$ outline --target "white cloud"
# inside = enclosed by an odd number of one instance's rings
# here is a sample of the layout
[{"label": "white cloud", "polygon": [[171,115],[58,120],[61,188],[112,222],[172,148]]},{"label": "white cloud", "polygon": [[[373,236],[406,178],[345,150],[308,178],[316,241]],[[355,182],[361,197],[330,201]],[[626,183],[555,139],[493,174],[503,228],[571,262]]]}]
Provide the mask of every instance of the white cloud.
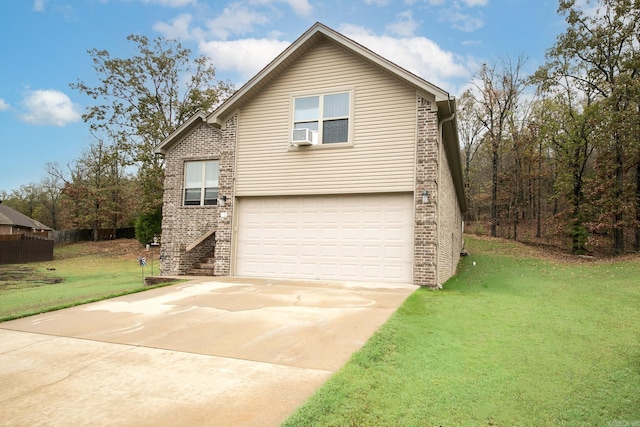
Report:
[{"label": "white cloud", "polygon": [[442,50],[438,45],[431,40],[421,36],[403,37],[393,37],[385,35],[377,35],[365,28],[352,25],[344,25],[340,28],[342,33],[409,71],[446,90],[451,89],[453,85],[453,80],[470,78],[469,68],[457,57],[453,53]]},{"label": "white cloud", "polygon": [[387,4],[388,2],[388,0],[364,0],[364,3],[368,5],[372,5],[383,6]]},{"label": "white cloud", "polygon": [[212,19],[207,20],[204,24],[205,29],[193,24],[194,16],[188,13],[182,14],[173,19],[170,23],[164,22],[158,22],[152,27],[164,36],[170,38],[177,38],[183,40],[196,40],[200,42],[210,38],[225,40],[235,35],[243,35],[254,31],[257,25],[264,25],[269,23],[269,18],[265,15],[242,4],[238,3],[233,3],[224,9],[220,15]]},{"label": "white cloud", "polygon": [[399,13],[396,21],[386,26],[386,31],[393,34],[404,37],[408,37],[414,35],[419,26],[418,22],[413,19],[412,11],[409,10],[404,12]]},{"label": "white cloud", "polygon": [[270,5],[274,3],[286,3],[293,9],[294,13],[300,16],[310,16],[313,11],[313,7],[308,0],[251,0],[249,4],[256,5]]},{"label": "white cloud", "polygon": [[193,5],[193,6],[197,5],[197,0],[142,0],[143,3],[148,4],[153,4],[168,7],[183,7],[189,5]]},{"label": "white cloud", "polygon": [[55,90],[36,90],[28,92],[22,102],[24,110],[20,117],[24,122],[37,125],[53,125],[61,127],[80,120],[82,115],[77,111],[78,107],[72,103],[69,97],[62,92]]},{"label": "white cloud", "polygon": [[211,59],[215,67],[219,70],[239,72],[244,82],[252,77],[285,49],[289,46],[289,42],[267,39],[256,39],[250,38],[231,41],[216,41],[202,42],[200,45],[200,52]]},{"label": "white cloud", "polygon": [[170,24],[163,22],[154,23],[153,29],[167,38],[184,40],[197,39],[204,37],[204,32],[198,28],[191,28],[190,29],[193,17],[189,14],[181,14],[174,19]]},{"label": "white cloud", "polygon": [[224,9],[221,15],[209,21],[207,24],[209,31],[215,36],[222,39],[227,39],[232,34],[245,34],[254,30],[254,25],[263,25],[269,22],[268,18],[264,15],[252,10],[245,6],[238,3],[234,3]]},{"label": "white cloud", "polygon": [[462,3],[469,7],[480,6],[485,6],[488,4],[488,0],[462,0]]},{"label": "white cloud", "polygon": [[0,111],[4,111],[9,109],[10,107],[10,105],[2,99],[0,97]]},{"label": "white cloud", "polygon": [[37,12],[42,12],[45,10],[45,6],[46,0],[35,0],[33,6],[33,10]]},{"label": "white cloud", "polygon": [[463,13],[459,10],[449,9],[443,9],[440,13],[440,21],[450,22],[453,28],[467,32],[472,32],[484,26],[484,19],[480,16],[473,16]]}]

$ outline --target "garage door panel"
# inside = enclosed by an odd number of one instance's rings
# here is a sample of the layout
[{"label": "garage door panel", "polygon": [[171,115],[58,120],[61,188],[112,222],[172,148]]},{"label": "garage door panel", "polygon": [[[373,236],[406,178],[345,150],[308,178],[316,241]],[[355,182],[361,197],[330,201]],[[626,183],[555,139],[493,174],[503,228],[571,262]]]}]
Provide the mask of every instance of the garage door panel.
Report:
[{"label": "garage door panel", "polygon": [[298,253],[296,244],[286,243],[281,245],[282,253],[285,257],[296,257]]},{"label": "garage door panel", "polygon": [[322,242],[329,242],[330,244],[331,240],[333,240],[337,239],[340,237],[340,233],[338,228],[334,226],[328,226],[324,227],[319,227],[318,233],[319,232],[318,236],[324,241]]},{"label": "garage door panel", "polygon": [[390,195],[334,196],[263,198],[243,198],[238,200],[238,228],[235,270],[238,275],[265,277],[285,277],[336,280],[353,280],[411,282],[413,255],[413,197],[409,194]]}]

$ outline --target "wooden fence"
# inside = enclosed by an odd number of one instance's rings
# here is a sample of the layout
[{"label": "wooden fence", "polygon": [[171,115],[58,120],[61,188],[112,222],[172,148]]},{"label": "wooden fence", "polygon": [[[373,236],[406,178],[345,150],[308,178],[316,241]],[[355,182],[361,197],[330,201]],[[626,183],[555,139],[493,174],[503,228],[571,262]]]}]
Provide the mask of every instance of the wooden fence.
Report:
[{"label": "wooden fence", "polygon": [[[94,230],[90,229],[80,229],[76,230],[58,230],[50,232],[51,238],[55,241],[55,245],[58,246],[64,245],[81,241],[91,241],[96,240],[94,234]],[[135,238],[135,230],[132,226],[131,228],[118,228],[114,236],[114,229],[101,229],[97,230],[97,241],[125,238]]]},{"label": "wooden fence", "polygon": [[11,264],[44,261],[51,261],[53,257],[54,240],[23,234],[15,234],[13,235],[0,235],[0,264]]}]

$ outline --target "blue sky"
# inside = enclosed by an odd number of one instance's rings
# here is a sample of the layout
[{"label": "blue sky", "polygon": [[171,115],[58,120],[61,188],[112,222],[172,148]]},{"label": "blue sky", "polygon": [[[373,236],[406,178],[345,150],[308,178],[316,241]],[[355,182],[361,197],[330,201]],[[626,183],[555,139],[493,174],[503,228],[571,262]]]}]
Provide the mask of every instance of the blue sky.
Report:
[{"label": "blue sky", "polygon": [[221,79],[230,79],[239,87],[318,20],[457,96],[468,85],[480,64],[489,63],[499,57],[528,57],[526,72],[532,72],[544,62],[544,54],[565,27],[564,20],[556,14],[557,0],[238,0],[224,1],[202,0],[1,0],[0,5],[0,147],[0,189],[9,192],[21,185],[42,180],[47,161],[64,165],[73,161],[90,141],[88,127],[80,117],[92,100],[69,88],[69,84],[81,80],[94,85],[97,81],[88,52],[92,48],[108,50],[113,57],[129,57],[134,46],[125,39],[131,34],[177,38],[196,55],[210,57]]}]

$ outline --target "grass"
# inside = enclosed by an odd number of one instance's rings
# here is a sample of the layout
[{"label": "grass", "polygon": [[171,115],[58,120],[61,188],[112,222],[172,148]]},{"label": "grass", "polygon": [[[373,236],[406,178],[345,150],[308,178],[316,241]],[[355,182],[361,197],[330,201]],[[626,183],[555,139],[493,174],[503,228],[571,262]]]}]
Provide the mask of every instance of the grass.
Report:
[{"label": "grass", "polygon": [[[0,321],[4,321],[77,305],[150,289],[143,284],[142,270],[137,261],[137,255],[150,257],[134,240],[120,240],[108,242],[84,242],[56,248],[53,261],[14,265],[0,265]],[[146,266],[144,275],[151,275],[150,265]],[[159,273],[156,259],[155,274]]]},{"label": "grass", "polygon": [[418,289],[352,359],[285,422],[285,426],[640,426],[640,258],[609,262],[593,262],[550,258],[542,253],[514,243],[467,237],[467,247],[472,254],[462,260],[457,274],[439,291]]}]

